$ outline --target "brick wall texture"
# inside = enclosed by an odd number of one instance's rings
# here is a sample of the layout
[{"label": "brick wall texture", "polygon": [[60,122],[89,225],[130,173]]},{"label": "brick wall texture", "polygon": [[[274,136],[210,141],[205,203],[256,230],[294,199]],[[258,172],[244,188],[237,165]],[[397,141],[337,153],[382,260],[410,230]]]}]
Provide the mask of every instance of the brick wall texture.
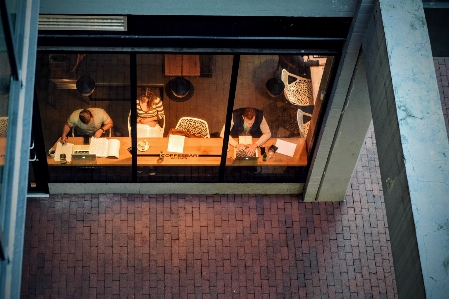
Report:
[{"label": "brick wall texture", "polygon": [[[302,203],[301,197],[288,195],[155,195],[113,194],[52,195],[48,198],[30,198],[27,211],[21,298],[313,298],[397,298],[395,279],[374,134],[371,127],[348,187],[345,201],[337,203]],[[449,136],[449,85],[448,80],[449,58],[435,58],[434,61],[444,117]]]},{"label": "brick wall texture", "polygon": [[47,198],[30,198],[27,211],[21,298],[288,298],[396,298],[395,279],[377,160],[374,133],[370,130],[346,194],[346,201],[337,203],[302,203],[300,197],[289,195],[152,195],[116,194],[51,195]]}]

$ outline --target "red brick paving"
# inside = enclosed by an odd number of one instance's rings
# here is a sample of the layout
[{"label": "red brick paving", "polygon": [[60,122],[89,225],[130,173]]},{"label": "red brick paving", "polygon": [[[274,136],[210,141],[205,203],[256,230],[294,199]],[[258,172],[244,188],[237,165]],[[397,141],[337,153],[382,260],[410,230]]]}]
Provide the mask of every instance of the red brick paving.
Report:
[{"label": "red brick paving", "polygon": [[397,298],[393,266],[374,138],[368,135],[344,202],[334,203],[303,203],[299,196],[283,195],[153,195],[117,194],[52,195],[47,199],[29,199],[27,212],[23,267],[22,298],[276,298]]}]

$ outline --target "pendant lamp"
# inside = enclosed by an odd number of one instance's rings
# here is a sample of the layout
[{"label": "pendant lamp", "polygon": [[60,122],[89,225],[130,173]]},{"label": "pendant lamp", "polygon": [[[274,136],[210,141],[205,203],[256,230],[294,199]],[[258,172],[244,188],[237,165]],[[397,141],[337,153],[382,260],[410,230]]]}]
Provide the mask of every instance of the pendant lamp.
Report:
[{"label": "pendant lamp", "polygon": [[189,100],[193,95],[194,93],[194,87],[192,83],[188,80],[182,77],[177,77],[173,79],[172,79],[167,83],[165,88],[165,92],[170,99],[177,102],[181,102]]},{"label": "pendant lamp", "polygon": [[89,62],[88,58],[86,54],[78,54],[77,63],[74,69],[75,70],[77,69],[76,68],[84,57],[85,62],[82,74],[78,79],[76,82],[76,88],[81,95],[85,97],[87,97],[91,95],[95,90],[95,82],[89,75]]}]

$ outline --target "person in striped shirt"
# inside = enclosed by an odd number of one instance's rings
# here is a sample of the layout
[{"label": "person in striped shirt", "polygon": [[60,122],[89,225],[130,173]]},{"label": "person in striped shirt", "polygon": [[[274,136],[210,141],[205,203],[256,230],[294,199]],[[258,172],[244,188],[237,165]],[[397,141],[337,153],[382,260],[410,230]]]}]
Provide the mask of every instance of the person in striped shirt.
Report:
[{"label": "person in striped shirt", "polygon": [[150,91],[145,94],[146,95],[141,95],[137,100],[137,123],[150,125],[150,127],[163,126],[163,121],[165,116],[164,111],[163,104],[160,98],[156,96]]}]

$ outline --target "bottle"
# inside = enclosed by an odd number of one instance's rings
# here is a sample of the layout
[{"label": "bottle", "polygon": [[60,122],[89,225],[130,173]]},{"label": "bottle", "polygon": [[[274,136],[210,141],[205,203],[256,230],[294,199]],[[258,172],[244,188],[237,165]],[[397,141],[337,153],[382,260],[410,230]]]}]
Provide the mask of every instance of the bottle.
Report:
[{"label": "bottle", "polygon": [[267,155],[267,154],[265,151],[263,154],[263,161],[266,161]]},{"label": "bottle", "polygon": [[157,160],[158,165],[159,164],[163,162],[164,160],[163,152],[161,149],[160,154],[160,155],[158,159]]}]

